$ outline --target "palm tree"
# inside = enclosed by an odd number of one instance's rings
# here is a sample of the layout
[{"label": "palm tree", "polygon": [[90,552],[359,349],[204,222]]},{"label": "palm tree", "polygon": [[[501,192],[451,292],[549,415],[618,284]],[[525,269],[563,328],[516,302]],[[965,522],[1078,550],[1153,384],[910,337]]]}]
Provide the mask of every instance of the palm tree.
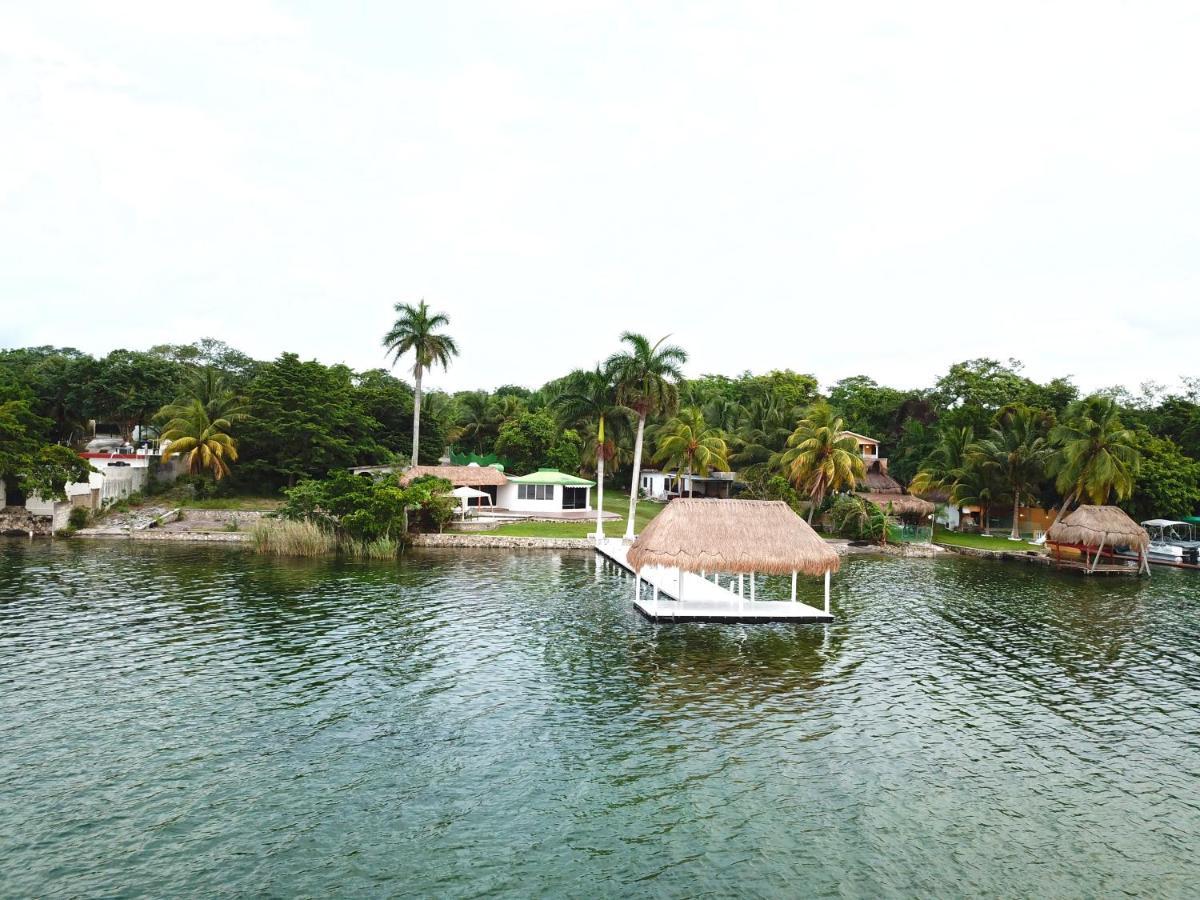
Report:
[{"label": "palm tree", "polygon": [[224,376],[220,371],[210,366],[190,372],[184,396],[159,410],[155,418],[161,421],[190,416],[193,402],[201,402],[210,420],[222,419],[232,423],[245,419],[248,414],[249,401],[229,388]]},{"label": "palm tree", "polygon": [[436,364],[441,365],[444,370],[448,369],[451,358],[459,354],[456,343],[450,336],[436,332],[439,327],[449,326],[449,317],[442,313],[431,313],[423,298],[416,307],[406,303],[396,303],[394,309],[398,316],[391,329],[383,338],[383,346],[394,356],[393,365],[404,355],[410,351],[414,353],[415,361],[413,366],[414,384],[414,401],[412,455],[412,465],[418,464],[419,436],[423,373]]},{"label": "palm tree", "polygon": [[162,454],[163,463],[175,455],[186,454],[189,474],[199,474],[210,471],[216,481],[230,473],[229,462],[237,460],[236,442],[228,433],[232,423],[226,418],[211,419],[203,401],[194,399],[187,403],[173,404],[163,409],[160,413],[170,412],[171,417],[161,432],[161,438],[166,444]]},{"label": "palm tree", "polygon": [[654,462],[675,468],[678,472],[685,469],[689,479],[689,498],[694,492],[691,477],[693,472],[705,477],[710,470],[729,471],[729,450],[720,430],[709,427],[702,412],[694,407],[684,409],[675,417],[658,430],[656,437],[656,451]]},{"label": "palm tree", "polygon": [[616,386],[618,401],[633,411],[638,421],[634,451],[629,511],[625,536],[628,541],[634,538],[635,519],[646,418],[651,413],[668,414],[676,408],[678,401],[678,383],[682,378],[681,366],[687,362],[687,353],[676,345],[663,345],[669,335],[652,345],[643,335],[625,331],[620,337],[629,349],[614,354],[607,360],[604,369]]},{"label": "palm tree", "polygon": [[966,464],[959,471],[950,493],[950,501],[960,508],[966,506],[979,506],[981,513],[982,534],[989,534],[989,516],[992,505],[1007,499],[1003,483],[999,481],[994,470],[985,465],[981,455],[972,451],[968,456]]},{"label": "palm tree", "polygon": [[1118,405],[1112,398],[1093,396],[1072,403],[1065,412],[1063,421],[1051,430],[1050,439],[1057,450],[1050,467],[1056,479],[1056,488],[1064,500],[1055,518],[1055,525],[1071,506],[1085,496],[1095,505],[1104,505],[1112,494],[1119,500],[1127,499],[1132,494],[1135,478],[1140,467],[1140,457],[1134,433],[1121,424]]},{"label": "palm tree", "polygon": [[590,442],[595,455],[597,486],[596,525],[595,537],[599,540],[604,538],[602,526],[605,467],[605,463],[615,457],[617,448],[611,434],[606,432],[606,423],[628,416],[629,410],[618,403],[616,386],[609,373],[599,367],[592,371],[580,370],[572,373],[563,389],[554,397],[554,404],[563,419],[570,423],[585,426],[588,433],[595,436]]},{"label": "palm tree", "polygon": [[1021,405],[1009,405],[998,411],[995,418],[996,426],[989,429],[988,436],[975,444],[971,452],[983,467],[990,469],[1005,486],[1005,492],[1011,495],[1013,507],[1013,521],[1009,539],[1020,540],[1019,511],[1022,497],[1032,497],[1044,476],[1047,464],[1053,453],[1047,436],[1053,420],[1050,414]]},{"label": "palm tree", "polygon": [[457,423],[460,439],[470,451],[482,454],[494,439],[495,426],[492,401],[486,391],[474,391],[457,396],[458,412]]},{"label": "palm tree", "polygon": [[787,440],[788,449],[776,456],[775,465],[784,471],[797,490],[807,493],[811,499],[807,521],[811,522],[816,508],[821,505],[827,495],[852,488],[865,477],[865,465],[856,440],[846,435],[843,419],[835,416],[828,404],[822,402],[813,405]]},{"label": "palm tree", "polygon": [[791,405],[777,401],[773,396],[757,399],[745,410],[734,439],[735,451],[730,461],[743,470],[768,464],[775,455],[783,451],[801,413]]},{"label": "palm tree", "polygon": [[975,442],[974,430],[969,425],[958,428],[943,428],[939,435],[938,443],[925,460],[910,484],[909,489],[913,494],[922,494],[939,490],[949,490],[966,464],[969,449]]}]

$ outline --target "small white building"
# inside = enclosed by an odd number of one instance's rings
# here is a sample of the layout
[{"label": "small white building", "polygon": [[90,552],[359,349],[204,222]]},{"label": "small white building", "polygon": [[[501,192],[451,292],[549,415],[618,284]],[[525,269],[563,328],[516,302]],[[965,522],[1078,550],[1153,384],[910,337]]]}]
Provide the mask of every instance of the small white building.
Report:
[{"label": "small white building", "polygon": [[595,482],[567,474],[554,469],[541,469],[529,475],[506,478],[507,482],[499,487],[496,506],[510,511],[536,512],[591,511],[590,492]]},{"label": "small white building", "polygon": [[664,500],[674,496],[688,496],[730,499],[732,486],[735,480],[735,474],[731,472],[710,472],[707,476],[682,474],[680,477],[675,474],[653,469],[643,469],[640,474],[640,490],[649,499]]}]

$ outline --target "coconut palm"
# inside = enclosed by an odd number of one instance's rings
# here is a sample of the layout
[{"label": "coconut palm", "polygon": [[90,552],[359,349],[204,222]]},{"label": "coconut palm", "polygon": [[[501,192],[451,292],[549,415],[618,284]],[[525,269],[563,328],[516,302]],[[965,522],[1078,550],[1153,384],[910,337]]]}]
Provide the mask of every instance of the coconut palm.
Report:
[{"label": "coconut palm", "polygon": [[691,476],[695,473],[705,477],[710,470],[729,471],[729,448],[720,430],[709,427],[702,412],[694,407],[684,409],[657,432],[655,462],[673,468],[678,472],[685,470],[689,478],[689,498],[694,494]]},{"label": "coconut palm", "polygon": [[247,418],[249,402],[230,388],[221,372],[213,367],[205,367],[189,373],[184,396],[161,409],[154,418],[161,421],[169,421],[176,418],[190,416],[193,402],[201,402],[210,421],[222,419],[232,424]]},{"label": "coconut palm", "polygon": [[959,428],[943,428],[940,433],[937,445],[925,460],[910,484],[909,489],[913,494],[923,494],[934,491],[950,489],[966,464],[970,447],[975,443],[975,432],[969,425]]},{"label": "coconut palm", "polygon": [[810,501],[808,520],[810,524],[815,511],[829,494],[852,489],[865,477],[865,465],[856,440],[846,435],[843,419],[834,415],[828,404],[822,402],[813,405],[788,438],[787,449],[775,457],[775,466],[781,469],[798,490],[809,495]]},{"label": "coconut palm", "polygon": [[1064,500],[1055,518],[1055,525],[1073,504],[1085,497],[1096,505],[1104,505],[1112,494],[1120,501],[1131,496],[1140,464],[1140,457],[1134,433],[1121,424],[1117,403],[1110,398],[1093,396],[1075,402],[1068,407],[1062,422],[1050,431],[1050,440],[1057,449],[1050,468],[1055,477],[1056,488]]},{"label": "coconut palm", "polygon": [[973,445],[969,452],[980,465],[990,470],[1005,487],[1005,493],[1011,496],[1013,519],[1010,535],[1011,540],[1020,540],[1019,511],[1022,499],[1033,496],[1044,476],[1047,465],[1054,453],[1047,436],[1052,423],[1052,415],[1021,405],[1008,405],[997,412],[995,419],[996,425],[990,429],[987,436]]},{"label": "coconut palm", "polygon": [[460,440],[464,442],[467,449],[480,454],[490,448],[496,436],[497,428],[494,403],[486,391],[474,391],[457,396],[458,410],[457,424]]},{"label": "coconut palm", "polygon": [[405,303],[396,303],[394,309],[398,316],[383,340],[383,346],[394,356],[393,365],[411,350],[414,355],[414,401],[412,455],[412,465],[418,464],[420,419],[422,395],[422,380],[424,372],[436,364],[447,370],[451,359],[458,354],[456,343],[450,336],[436,330],[449,325],[449,317],[442,313],[431,313],[423,298],[416,306]]},{"label": "coconut palm", "polygon": [[567,382],[554,398],[554,405],[565,422],[579,427],[591,436],[588,448],[594,453],[597,479],[596,539],[603,539],[603,507],[605,464],[615,458],[617,448],[611,430],[606,430],[606,425],[629,416],[629,410],[618,403],[616,386],[609,374],[600,368],[590,371],[580,370],[572,373]]},{"label": "coconut palm", "polygon": [[678,404],[678,383],[682,378],[681,366],[687,362],[687,353],[677,346],[664,343],[669,335],[652,345],[646,337],[631,332],[621,334],[621,341],[628,346],[625,351],[613,354],[603,367],[616,386],[618,402],[632,410],[637,417],[637,429],[634,449],[630,501],[625,537],[628,541],[634,538],[635,517],[646,419],[649,414],[671,414]]},{"label": "coconut palm", "polygon": [[229,463],[237,460],[236,441],[229,435],[230,421],[224,418],[211,419],[204,403],[194,398],[190,403],[173,405],[163,410],[173,410],[173,415],[163,428],[161,435],[164,445],[162,456],[163,463],[177,455],[185,455],[189,474],[211,473],[216,481],[230,473]]},{"label": "coconut palm", "polygon": [[800,415],[799,411],[794,407],[770,396],[754,400],[746,410],[733,440],[734,452],[731,462],[744,472],[768,464],[775,455],[783,451]]},{"label": "coconut palm", "polygon": [[972,451],[968,456],[966,464],[959,471],[950,493],[950,501],[960,508],[966,506],[976,506],[980,508],[982,533],[988,535],[990,510],[994,504],[1005,502],[1008,498],[1005,487],[991,467],[985,465],[982,456]]}]

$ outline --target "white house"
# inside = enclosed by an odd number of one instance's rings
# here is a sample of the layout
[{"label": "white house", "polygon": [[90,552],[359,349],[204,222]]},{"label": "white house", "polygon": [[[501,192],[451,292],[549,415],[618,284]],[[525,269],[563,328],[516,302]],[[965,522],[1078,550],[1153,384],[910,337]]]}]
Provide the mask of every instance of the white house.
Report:
[{"label": "white house", "polygon": [[532,474],[507,478],[507,482],[498,489],[497,507],[511,511],[538,512],[591,511],[590,492],[595,482],[567,474],[554,469],[540,469]]},{"label": "white house", "polygon": [[69,482],[63,487],[67,500],[45,500],[35,494],[25,499],[25,509],[33,515],[51,519],[53,529],[57,530],[65,527],[72,507],[100,510],[146,488],[152,480],[173,481],[180,471],[180,464],[174,460],[162,465],[160,448],[151,445],[135,449],[131,447],[122,448],[125,452],[84,452],[79,454],[93,469],[86,482]]},{"label": "white house", "polygon": [[652,499],[664,499],[673,495],[728,499],[731,495],[731,489],[736,475],[731,472],[711,472],[706,476],[681,474],[682,487],[675,474],[653,469],[643,469],[640,474],[640,489],[645,496]]}]

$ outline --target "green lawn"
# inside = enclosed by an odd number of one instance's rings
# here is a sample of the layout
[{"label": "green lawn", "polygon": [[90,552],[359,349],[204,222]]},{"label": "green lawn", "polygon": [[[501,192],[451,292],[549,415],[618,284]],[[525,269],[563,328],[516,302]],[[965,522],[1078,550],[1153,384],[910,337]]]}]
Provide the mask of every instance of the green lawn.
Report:
[{"label": "green lawn", "polygon": [[[486,533],[506,536],[568,538],[585,538],[595,531],[595,519],[591,518],[586,521],[570,522],[522,522],[502,526]],[[606,511],[620,514],[621,520],[604,520],[605,535],[617,537],[624,533],[629,497],[628,493],[605,488],[604,507]],[[638,503],[635,521],[635,528],[639,533],[666,505],[643,500]]]},{"label": "green lawn", "polygon": [[956,546],[1000,552],[1016,552],[1021,553],[1029,551],[1044,552],[1042,547],[1022,541],[1010,541],[1006,535],[995,535],[987,536],[975,534],[962,534],[939,527],[936,532],[934,539],[934,543]]},{"label": "green lawn", "polygon": [[276,509],[283,503],[278,497],[259,497],[247,496],[243,497],[197,499],[190,498],[179,500],[178,505],[188,508],[215,510],[271,511]]}]

